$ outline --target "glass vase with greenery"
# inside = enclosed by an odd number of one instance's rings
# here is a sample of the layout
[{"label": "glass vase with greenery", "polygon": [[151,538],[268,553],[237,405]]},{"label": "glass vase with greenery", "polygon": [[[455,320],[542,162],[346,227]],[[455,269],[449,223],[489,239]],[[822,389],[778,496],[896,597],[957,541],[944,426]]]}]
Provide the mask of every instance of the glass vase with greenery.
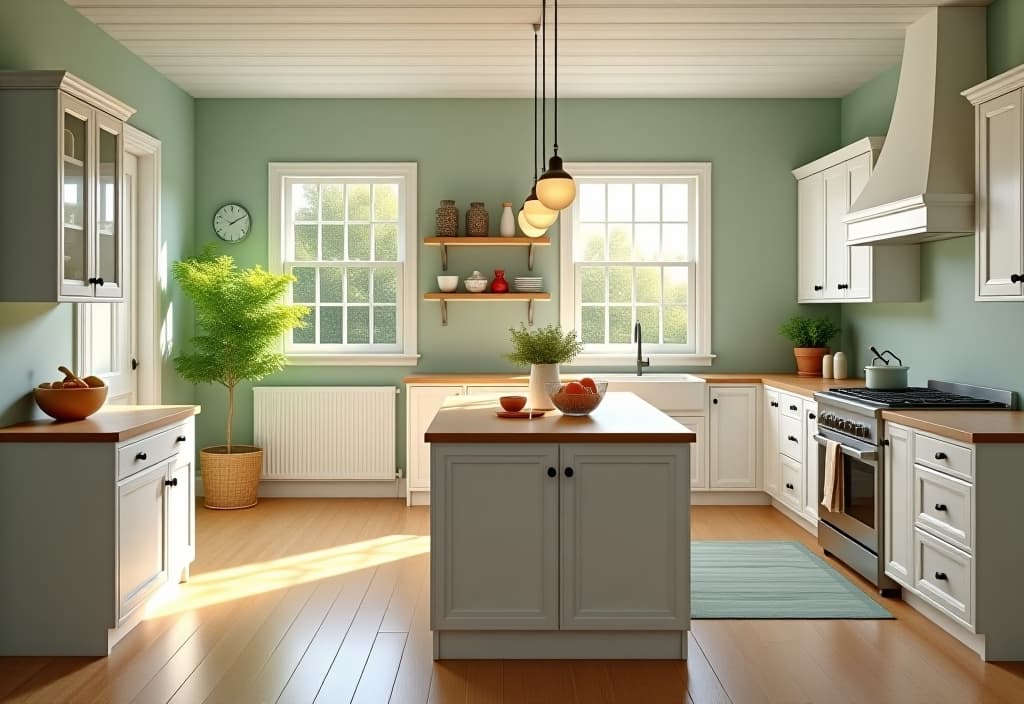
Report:
[{"label": "glass vase with greenery", "polygon": [[806,316],[795,316],[780,325],[779,333],[792,342],[799,375],[806,376],[822,376],[822,359],[829,351],[828,342],[841,332],[841,328],[829,318],[813,318]]}]

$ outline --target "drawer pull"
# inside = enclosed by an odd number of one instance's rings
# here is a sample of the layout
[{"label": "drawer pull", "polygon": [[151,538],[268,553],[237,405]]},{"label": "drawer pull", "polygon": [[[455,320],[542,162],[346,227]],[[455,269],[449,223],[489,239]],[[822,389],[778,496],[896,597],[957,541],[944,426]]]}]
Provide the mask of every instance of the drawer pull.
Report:
[{"label": "drawer pull", "polygon": [[779,407],[779,403],[776,401],[771,401],[770,404],[771,407],[777,408]]},{"label": "drawer pull", "polygon": [[564,471],[565,476],[570,478],[574,476],[574,471],[572,467],[566,467]]},{"label": "drawer pull", "polygon": [[948,581],[948,576],[943,572],[935,572],[935,579],[938,580],[944,581]]},{"label": "drawer pull", "polygon": [[792,442],[797,443],[799,443],[799,441],[795,436],[789,435],[787,439]]},{"label": "drawer pull", "polygon": [[790,405],[789,408],[789,410],[793,411],[797,411],[798,409],[799,408],[795,405]]},{"label": "drawer pull", "polygon": [[795,488],[793,484],[791,483],[786,483],[785,486],[785,488],[791,490],[795,490]]},{"label": "drawer pull", "polygon": [[936,452],[934,456],[935,460],[945,460],[948,458],[946,453],[942,452]]},{"label": "drawer pull", "polygon": [[812,412],[809,412],[808,414],[808,418],[811,420],[815,420],[816,418],[816,414]]},{"label": "drawer pull", "polygon": [[935,503],[935,510],[940,511],[946,511],[948,510],[947,505],[941,503],[937,503],[936,505]]},{"label": "drawer pull", "polygon": [[557,476],[557,472],[555,468],[550,466],[547,470],[547,475],[552,478]]},{"label": "drawer pull", "polygon": [[164,482],[165,486],[169,486],[174,487],[178,486],[178,478],[176,477],[174,478],[169,480],[165,480]]},{"label": "drawer pull", "polygon": [[142,461],[146,460],[148,456],[146,452],[140,452],[136,454],[135,459],[138,461]]},{"label": "drawer pull", "polygon": [[180,442],[178,443],[185,442],[188,438],[184,435],[180,435],[176,438],[176,442]]}]

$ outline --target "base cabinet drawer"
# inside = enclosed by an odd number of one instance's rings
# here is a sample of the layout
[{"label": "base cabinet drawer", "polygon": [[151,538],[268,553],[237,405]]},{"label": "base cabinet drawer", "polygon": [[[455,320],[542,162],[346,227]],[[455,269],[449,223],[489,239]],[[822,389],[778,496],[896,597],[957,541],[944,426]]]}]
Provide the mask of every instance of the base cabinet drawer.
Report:
[{"label": "base cabinet drawer", "polygon": [[973,553],[972,486],[962,481],[919,465],[914,466],[914,476],[915,524],[969,553]]},{"label": "base cabinet drawer", "polygon": [[187,457],[191,457],[194,451],[194,441],[186,424],[184,424],[159,432],[137,441],[118,446],[118,460],[117,479],[122,479],[180,453]]},{"label": "base cabinet drawer", "polygon": [[778,445],[780,452],[799,462],[803,462],[803,456],[804,452],[802,438],[804,427],[803,422],[801,418],[794,418],[787,415],[781,415],[779,419],[779,436]]},{"label": "base cabinet drawer", "polygon": [[779,457],[780,469],[780,497],[783,502],[796,511],[801,511],[803,497],[802,484],[803,468],[800,462],[780,453]]},{"label": "base cabinet drawer", "polygon": [[969,555],[919,529],[915,529],[914,546],[916,569],[916,591],[935,606],[969,627],[973,627],[973,560]]},{"label": "base cabinet drawer", "polygon": [[916,464],[921,464],[928,467],[969,481],[973,481],[973,451],[969,448],[916,431],[914,443],[914,460]]}]

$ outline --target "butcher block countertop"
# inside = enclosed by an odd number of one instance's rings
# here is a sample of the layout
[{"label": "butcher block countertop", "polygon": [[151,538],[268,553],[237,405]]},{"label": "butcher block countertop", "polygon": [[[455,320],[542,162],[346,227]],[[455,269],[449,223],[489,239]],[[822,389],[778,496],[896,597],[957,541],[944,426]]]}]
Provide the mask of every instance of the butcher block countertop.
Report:
[{"label": "butcher block countertop", "polygon": [[885,410],[882,415],[885,420],[927,432],[956,441],[973,444],[996,443],[1024,443],[1024,411],[976,410]]},{"label": "butcher block countertop", "polygon": [[535,418],[500,418],[495,414],[502,409],[493,395],[450,397],[439,411],[425,433],[424,440],[433,443],[566,443],[575,442],[598,443],[692,443],[696,441],[695,433],[670,418],[632,393],[608,392],[599,407],[588,416],[580,417],[565,416],[556,410],[547,411],[544,416]]},{"label": "butcher block countertop", "polygon": [[191,405],[160,406],[107,406],[85,420],[61,422],[50,420],[32,420],[0,429],[0,442],[38,442],[42,443],[63,442],[94,442],[113,443],[125,441],[160,427],[184,420],[200,413],[202,407]]}]

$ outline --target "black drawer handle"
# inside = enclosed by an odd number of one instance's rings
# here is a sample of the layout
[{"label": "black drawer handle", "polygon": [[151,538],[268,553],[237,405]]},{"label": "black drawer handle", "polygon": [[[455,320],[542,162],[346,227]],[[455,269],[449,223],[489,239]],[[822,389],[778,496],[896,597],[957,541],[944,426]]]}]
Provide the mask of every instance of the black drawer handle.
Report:
[{"label": "black drawer handle", "polygon": [[942,572],[935,572],[935,579],[938,580],[944,581],[948,581],[948,577],[946,573]]},{"label": "black drawer handle", "polygon": [[147,453],[143,452],[140,452],[136,454],[135,459],[138,461],[143,461],[147,459]]},{"label": "black drawer handle", "polygon": [[843,284],[838,284],[836,289],[843,290],[849,289],[849,284],[845,283]]},{"label": "black drawer handle", "polygon": [[941,503],[937,503],[936,505],[935,503],[935,510],[940,511],[946,511],[948,510],[947,505]]},{"label": "black drawer handle", "polygon": [[557,472],[555,468],[556,467],[550,467],[547,469],[547,473],[549,477],[555,477],[557,476]]},{"label": "black drawer handle", "polygon": [[820,291],[824,289],[824,286],[822,285],[814,285],[813,289],[815,290],[813,291]]},{"label": "black drawer handle", "polygon": [[185,442],[187,439],[185,435],[180,435],[176,438],[176,442]]},{"label": "black drawer handle", "polygon": [[771,401],[770,404],[771,407],[779,408],[779,403],[776,401]]},{"label": "black drawer handle", "polygon": [[574,471],[572,467],[566,467],[564,471],[565,476],[570,478],[574,476]]},{"label": "black drawer handle", "polygon": [[1024,282],[1024,274],[1012,274],[1009,280],[1013,283],[1017,283]]},{"label": "black drawer handle", "polygon": [[791,483],[786,483],[785,486],[785,488],[791,490],[795,490],[795,488],[793,484]]},{"label": "black drawer handle", "polygon": [[816,418],[816,414],[813,412],[809,412],[808,414],[808,418],[811,420],[815,420]]},{"label": "black drawer handle", "polygon": [[934,456],[935,460],[945,460],[948,458],[945,452],[936,452]]},{"label": "black drawer handle", "polygon": [[793,411],[797,411],[798,409],[799,408],[795,405],[790,405],[789,408],[789,410]]},{"label": "black drawer handle", "polygon": [[794,436],[790,435],[787,439],[792,442],[797,443],[799,443],[799,440]]},{"label": "black drawer handle", "polygon": [[178,478],[176,477],[174,478],[169,480],[165,480],[164,483],[167,486],[175,487],[178,486]]}]

